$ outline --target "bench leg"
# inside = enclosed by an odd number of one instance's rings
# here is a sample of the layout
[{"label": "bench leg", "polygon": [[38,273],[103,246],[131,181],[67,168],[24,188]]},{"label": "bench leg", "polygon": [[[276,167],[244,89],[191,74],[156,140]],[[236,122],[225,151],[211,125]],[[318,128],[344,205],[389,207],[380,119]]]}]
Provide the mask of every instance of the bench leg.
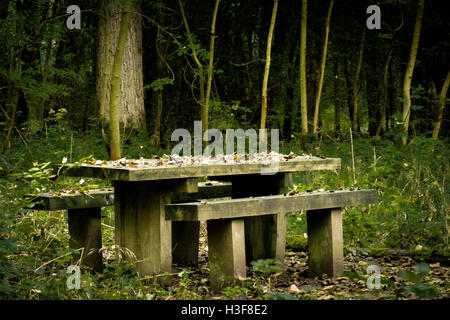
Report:
[{"label": "bench leg", "polygon": [[103,272],[103,266],[102,255],[100,251],[102,246],[101,229],[101,207],[96,208],[82,209],[68,209],[68,225],[70,237],[69,244],[70,248],[75,249],[84,248],[80,263],[91,268],[97,272]]},{"label": "bench leg", "polygon": [[[259,259],[277,259],[283,267],[285,258],[286,222],[286,216],[284,212],[283,214],[260,216],[245,218],[246,258],[248,264],[252,261]],[[252,196],[261,196],[281,194],[286,193],[288,189],[293,183],[293,177],[292,173],[278,173],[274,175],[241,175],[232,177],[232,198],[240,198]]]},{"label": "bench leg", "polygon": [[173,246],[172,257],[173,263],[185,265],[197,265],[198,263],[199,242],[200,228],[200,221],[172,221],[172,248]]},{"label": "bench leg", "polygon": [[308,277],[313,277],[320,276],[325,273],[330,276],[337,276],[343,272],[343,243],[342,220],[341,208],[333,208],[335,209],[313,210],[307,212],[308,251],[309,257]]},{"label": "bench leg", "polygon": [[216,292],[225,286],[233,284],[237,279],[242,280],[246,278],[245,248],[244,227],[244,219],[225,219],[221,220],[207,220],[208,244],[208,257],[210,268],[210,285]]}]

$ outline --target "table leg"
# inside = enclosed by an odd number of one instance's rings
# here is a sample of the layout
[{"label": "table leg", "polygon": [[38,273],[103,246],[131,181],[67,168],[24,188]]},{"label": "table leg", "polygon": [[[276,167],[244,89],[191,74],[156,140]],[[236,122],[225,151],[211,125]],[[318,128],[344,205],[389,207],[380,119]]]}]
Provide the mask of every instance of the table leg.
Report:
[{"label": "table leg", "polygon": [[[267,258],[277,259],[283,266],[285,257],[286,225],[286,213],[244,218],[245,224],[245,246],[247,263],[259,259],[269,259]],[[246,175],[232,176],[232,198],[240,198],[252,196],[260,196],[282,194],[287,192],[288,187],[292,186],[293,182],[292,173],[278,173],[274,175]]]},{"label": "table leg", "polygon": [[311,277],[320,276],[325,273],[330,276],[337,276],[343,272],[343,244],[342,221],[342,216],[340,207],[333,209],[313,210],[307,211],[308,252],[309,262],[308,275]]},{"label": "table leg", "polygon": [[172,258],[172,222],[165,219],[165,205],[170,203],[175,192],[195,192],[196,188],[191,179],[178,179],[176,180],[167,180],[136,182],[122,181],[114,181],[115,197],[115,239],[117,247],[116,255],[118,263],[122,257],[136,262],[136,270],[142,275],[151,275],[171,272]]}]

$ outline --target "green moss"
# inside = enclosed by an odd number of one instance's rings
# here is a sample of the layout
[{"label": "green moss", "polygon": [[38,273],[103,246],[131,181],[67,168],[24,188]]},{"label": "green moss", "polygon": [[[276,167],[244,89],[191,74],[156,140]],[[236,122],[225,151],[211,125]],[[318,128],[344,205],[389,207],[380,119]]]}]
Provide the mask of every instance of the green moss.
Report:
[{"label": "green moss", "polygon": [[369,253],[370,256],[375,257],[381,257],[387,255],[388,255],[388,250],[390,250],[390,248],[380,247],[371,247]]},{"label": "green moss", "polygon": [[288,233],[286,237],[286,247],[291,250],[294,251],[306,251],[307,249],[308,239],[303,236],[303,235]]}]

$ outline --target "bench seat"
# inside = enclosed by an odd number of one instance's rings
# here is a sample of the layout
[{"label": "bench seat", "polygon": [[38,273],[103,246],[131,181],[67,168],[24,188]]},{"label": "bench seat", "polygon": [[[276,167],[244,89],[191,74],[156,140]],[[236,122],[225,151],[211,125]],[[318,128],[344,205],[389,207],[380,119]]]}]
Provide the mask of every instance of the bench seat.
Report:
[{"label": "bench seat", "polygon": [[[111,187],[107,189],[90,189],[88,193],[75,192],[71,193],[42,193],[34,195],[27,195],[35,204],[33,209],[38,210],[68,210],[69,247],[75,249],[83,248],[81,263],[89,267],[98,272],[103,272],[103,267],[102,256],[100,250],[102,246],[101,229],[101,208],[114,205],[114,191]],[[227,183],[207,181],[198,183],[197,192],[192,193],[182,192],[175,194],[173,201],[193,201],[199,199],[205,199],[231,197],[231,184]],[[188,255],[180,243],[179,237],[186,228],[186,223],[180,223],[174,222],[174,253],[175,261],[184,263],[195,264],[197,261],[197,251],[193,254]],[[195,225],[190,231],[195,230],[199,233],[199,226]]]},{"label": "bench seat", "polygon": [[200,202],[178,203],[166,205],[166,219],[174,221],[203,221],[219,219],[229,219],[272,214],[292,212],[307,210],[314,210],[350,206],[371,204],[375,202],[376,194],[376,190],[359,190],[351,191],[339,190],[337,191],[331,191],[304,193],[292,195],[279,195],[211,201]]},{"label": "bench seat", "polygon": [[210,274],[210,282],[212,287],[217,290],[234,282],[231,278],[242,280],[246,278],[246,255],[244,219],[248,217],[253,217],[265,215],[272,215],[276,226],[270,235],[272,256],[284,263],[286,231],[286,213],[307,210],[308,251],[309,261],[308,275],[311,277],[320,276],[325,273],[332,276],[336,276],[343,272],[343,251],[342,212],[341,208],[349,206],[364,205],[375,203],[376,197],[376,190],[338,190],[334,191],[315,192],[290,195],[278,195],[195,202],[168,204],[165,208],[165,219],[173,221],[207,221]]}]

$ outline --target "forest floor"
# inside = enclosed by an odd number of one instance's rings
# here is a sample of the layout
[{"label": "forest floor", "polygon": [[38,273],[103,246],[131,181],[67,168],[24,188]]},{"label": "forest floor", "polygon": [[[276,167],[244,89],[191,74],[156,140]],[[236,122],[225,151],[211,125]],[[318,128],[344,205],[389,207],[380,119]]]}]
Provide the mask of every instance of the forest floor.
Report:
[{"label": "forest floor", "polygon": [[[219,293],[212,292],[203,284],[208,284],[207,245],[204,238],[200,245],[199,266],[178,268],[180,275],[184,272],[189,274],[192,288],[196,287],[198,295],[205,299],[291,299],[314,300],[369,300],[388,299],[405,300],[429,298],[436,299],[450,299],[450,260],[446,259],[432,263],[433,259],[428,259],[428,264],[412,256],[405,250],[388,250],[386,255],[375,257],[369,256],[366,251],[353,248],[348,249],[344,258],[344,273],[340,277],[330,278],[324,274],[322,277],[308,278],[307,273],[308,258],[306,252],[296,252],[290,251],[286,252],[285,267],[284,272],[272,272],[264,275],[248,266],[247,275],[250,281],[245,281],[242,287],[238,286],[225,288]],[[380,288],[369,289],[367,285],[370,274],[366,272],[369,265],[377,265],[380,269]],[[184,276],[179,276],[168,290],[175,291],[182,281]]]},{"label": "forest floor", "polygon": [[[344,266],[344,273],[338,277],[330,278],[324,274],[320,277],[309,278],[307,274],[308,262],[307,252],[287,251],[283,270],[276,265],[273,260],[260,260],[247,268],[247,279],[232,286],[223,288],[220,292],[215,292],[210,288],[208,279],[209,273],[207,240],[203,226],[199,249],[199,264],[195,266],[186,266],[174,265],[170,285],[143,291],[142,298],[147,299],[191,299],[224,300],[232,299],[247,300],[268,299],[285,300],[396,300],[435,299],[450,299],[450,259],[434,252],[425,259],[411,253],[406,250],[387,250],[376,256],[370,256],[367,250],[353,247],[345,249]],[[378,266],[380,271],[379,286],[369,289],[367,283],[377,284],[375,278],[371,281],[372,274],[367,271],[370,265]],[[107,256],[107,263],[114,263],[114,255],[112,251]]]}]

